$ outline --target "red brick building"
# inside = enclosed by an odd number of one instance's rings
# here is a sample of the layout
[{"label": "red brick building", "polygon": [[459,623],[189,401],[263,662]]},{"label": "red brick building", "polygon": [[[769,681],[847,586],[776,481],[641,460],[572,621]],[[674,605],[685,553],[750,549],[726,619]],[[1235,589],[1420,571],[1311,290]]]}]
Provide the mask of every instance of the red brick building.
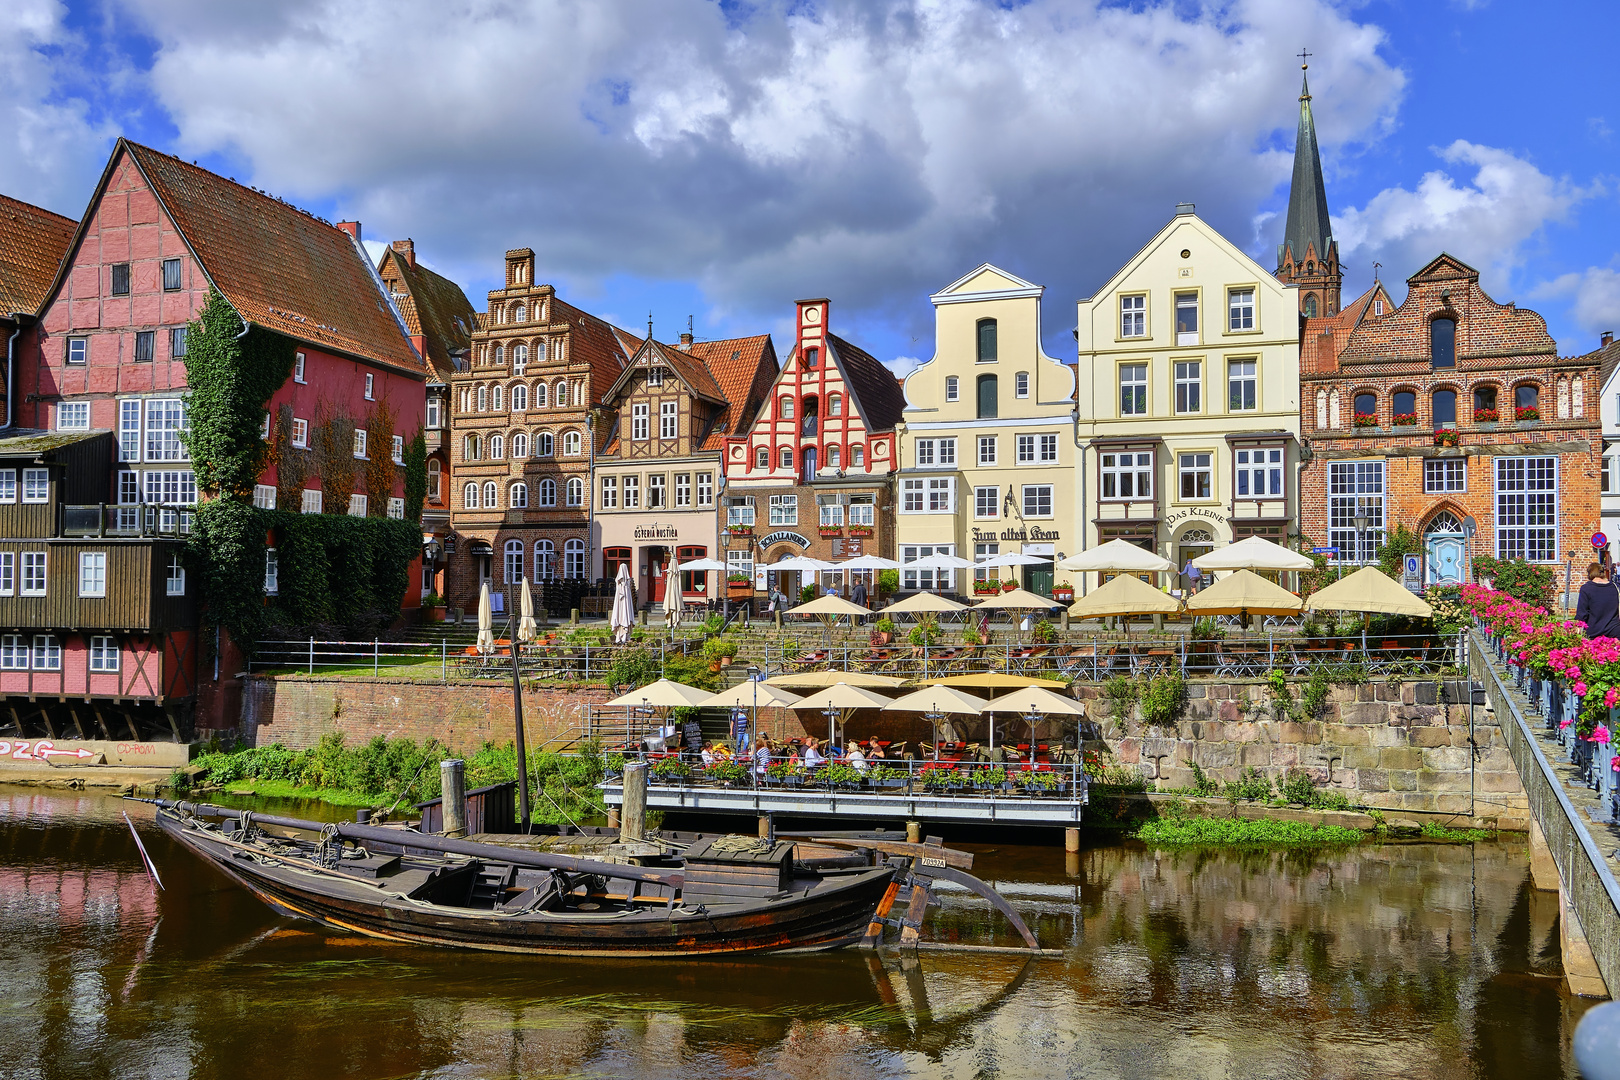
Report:
[{"label": "red brick building", "polygon": [[1381,283],[1332,317],[1304,320],[1301,351],[1302,436],[1307,450],[1302,486],[1302,533],[1317,545],[1336,545],[1342,561],[1368,562],[1397,523],[1422,535],[1425,582],[1466,580],[1470,556],[1521,557],[1555,566],[1561,580],[1570,558],[1583,568],[1600,521],[1599,486],[1602,447],[1597,355],[1561,358],[1540,314],[1495,301],[1480,288],[1478,271],[1444,253],[1408,279],[1408,294],[1396,308]]}]

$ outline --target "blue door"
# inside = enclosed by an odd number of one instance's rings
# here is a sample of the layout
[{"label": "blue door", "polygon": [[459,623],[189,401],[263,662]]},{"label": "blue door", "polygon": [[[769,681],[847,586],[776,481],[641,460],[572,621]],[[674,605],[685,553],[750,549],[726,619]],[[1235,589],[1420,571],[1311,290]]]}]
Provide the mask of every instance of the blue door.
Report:
[{"label": "blue door", "polygon": [[1430,532],[1425,537],[1427,554],[1425,580],[1426,584],[1459,584],[1464,580],[1466,540],[1462,534]]}]

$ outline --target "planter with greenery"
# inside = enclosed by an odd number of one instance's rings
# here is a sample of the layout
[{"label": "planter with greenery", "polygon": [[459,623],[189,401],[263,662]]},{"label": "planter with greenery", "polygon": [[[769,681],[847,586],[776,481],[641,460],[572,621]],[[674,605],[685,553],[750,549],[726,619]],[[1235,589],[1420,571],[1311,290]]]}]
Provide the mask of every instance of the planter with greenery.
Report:
[{"label": "planter with greenery", "polygon": [[886,569],[878,572],[877,577],[877,589],[880,597],[890,596],[898,591],[900,579],[898,570]]},{"label": "planter with greenery", "polygon": [[1497,408],[1476,408],[1473,412],[1473,419],[1476,424],[1494,424],[1498,422],[1499,418],[1499,414]]},{"label": "planter with greenery", "polygon": [[1395,427],[1410,427],[1417,425],[1418,417],[1416,413],[1397,413],[1392,416],[1392,422]]},{"label": "planter with greenery", "polygon": [[1032,640],[1038,644],[1051,644],[1056,642],[1058,637],[1057,629],[1048,619],[1041,617],[1034,622],[1031,633]]},{"label": "planter with greenery", "polygon": [[443,623],[446,618],[447,610],[445,600],[436,593],[431,593],[422,599],[422,606],[426,620],[430,622]]},{"label": "planter with greenery", "polygon": [[1433,445],[1444,447],[1454,447],[1458,445],[1459,439],[1459,433],[1454,429],[1440,429],[1433,432]]},{"label": "planter with greenery", "polygon": [[1014,579],[1005,579],[1000,582],[1002,592],[1010,592],[1019,588],[1019,583]]},{"label": "planter with greenery", "polygon": [[892,642],[897,628],[892,618],[884,617],[877,620],[873,627],[871,638],[871,645],[886,645]]},{"label": "planter with greenery", "polygon": [[691,778],[693,769],[678,757],[671,756],[660,759],[653,764],[651,771],[652,777],[666,784],[672,784],[683,785]]},{"label": "planter with greenery", "polygon": [[867,775],[867,780],[870,786],[874,788],[891,789],[902,788],[906,785],[909,775],[907,770],[883,766],[877,766],[870,769]]},{"label": "planter with greenery", "polygon": [[1058,602],[1067,603],[1073,602],[1075,594],[1075,588],[1071,585],[1065,584],[1053,585],[1051,592],[1053,600]]},{"label": "planter with greenery", "polygon": [[1045,795],[1059,792],[1066,784],[1056,772],[1048,770],[1033,770],[1017,773],[1017,783],[1027,795]]},{"label": "planter with greenery", "polygon": [[792,785],[801,784],[804,778],[804,771],[802,766],[785,762],[776,762],[767,767],[766,776],[768,780],[775,783]]},{"label": "planter with greenery", "polygon": [[814,583],[804,585],[799,591],[798,595],[800,604],[804,604],[816,599],[817,593],[817,587]]},{"label": "planter with greenery", "polygon": [[1524,406],[1515,408],[1515,418],[1517,422],[1523,423],[1536,422],[1540,420],[1539,409],[1537,406]]},{"label": "planter with greenery", "polygon": [[858,788],[862,785],[863,777],[860,771],[853,766],[839,763],[834,763],[826,766],[818,776],[818,780],[832,787],[846,789],[853,789]]},{"label": "planter with greenery", "polygon": [[993,595],[998,594],[1001,590],[1001,583],[997,580],[992,579],[983,581],[975,580],[973,584],[973,591],[975,595]]},{"label": "planter with greenery", "polygon": [[1361,413],[1359,412],[1354,414],[1353,421],[1354,428],[1365,429],[1375,428],[1379,425],[1375,414]]},{"label": "planter with greenery", "polygon": [[721,762],[708,767],[704,772],[707,777],[726,786],[746,786],[749,779],[749,771],[746,765],[735,762]]}]

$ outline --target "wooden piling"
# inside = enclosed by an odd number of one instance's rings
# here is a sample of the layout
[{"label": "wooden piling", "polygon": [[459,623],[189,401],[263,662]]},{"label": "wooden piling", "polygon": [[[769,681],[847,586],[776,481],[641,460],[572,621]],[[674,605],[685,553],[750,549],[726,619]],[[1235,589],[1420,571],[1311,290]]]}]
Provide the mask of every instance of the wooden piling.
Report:
[{"label": "wooden piling", "polygon": [[920,823],[915,821],[908,821],[906,824],[906,842],[915,844],[921,842]]},{"label": "wooden piling", "polygon": [[623,798],[621,810],[620,843],[638,843],[645,840],[645,821],[647,797],[647,766],[645,762],[626,762],[623,783]]},{"label": "wooden piling", "polygon": [[1064,848],[1065,852],[1078,852],[1080,849],[1080,840],[1079,842],[1080,830],[1077,828],[1065,828]]},{"label": "wooden piling", "polygon": [[465,780],[465,765],[462,759],[449,759],[441,761],[442,814],[443,820],[442,835],[449,838],[461,838],[467,835]]}]

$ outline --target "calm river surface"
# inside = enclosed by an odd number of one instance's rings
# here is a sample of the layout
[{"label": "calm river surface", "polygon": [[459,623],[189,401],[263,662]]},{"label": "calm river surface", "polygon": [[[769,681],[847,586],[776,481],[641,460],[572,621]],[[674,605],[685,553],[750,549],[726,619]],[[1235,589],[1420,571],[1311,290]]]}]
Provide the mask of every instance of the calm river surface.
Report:
[{"label": "calm river surface", "polygon": [[[1568,1039],[1585,1006],[1561,989],[1554,897],[1531,891],[1522,846],[1387,845],[1333,853],[1158,853],[1128,843],[1094,847],[1074,856],[1046,847],[978,846],[975,871],[1011,898],[1047,945],[1068,950],[1061,962],[929,954],[918,964],[854,953],[724,963],[535,961],[391,946],[318,932],[278,917],[155,831],[148,808],[103,797],[0,788],[0,1078],[43,1077],[707,1077],[1095,1077],[1099,1078],[1574,1077]],[[975,897],[947,893],[932,932],[971,941],[1003,940],[1006,932]],[[129,808],[168,886],[159,894],[144,875],[122,812]]]}]

